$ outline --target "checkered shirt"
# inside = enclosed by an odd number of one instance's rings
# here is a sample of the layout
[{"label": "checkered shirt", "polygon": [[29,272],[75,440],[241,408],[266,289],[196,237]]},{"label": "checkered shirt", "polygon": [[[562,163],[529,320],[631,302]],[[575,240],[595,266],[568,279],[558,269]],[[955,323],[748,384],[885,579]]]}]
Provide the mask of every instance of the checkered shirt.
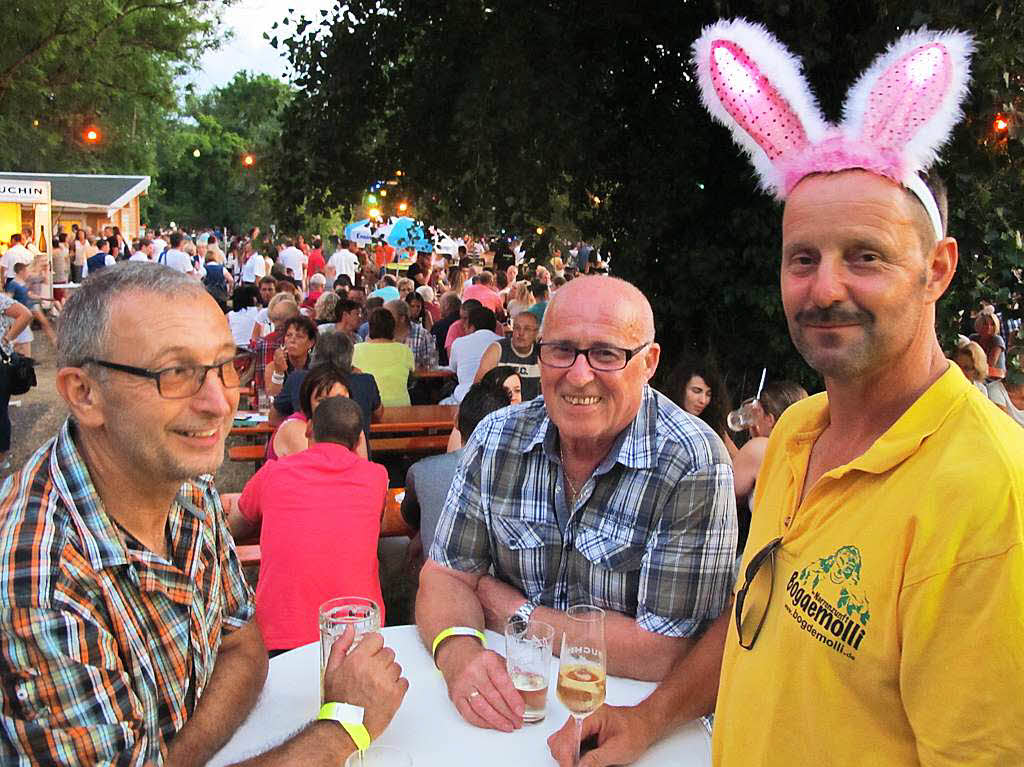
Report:
[{"label": "checkered shirt", "polygon": [[150,552],[108,518],[73,439],[75,425],[68,419],[57,436],[35,452],[21,472],[6,479],[0,493],[0,765],[135,765],[164,763],[168,741],[187,721],[209,681],[223,636],[246,624],[252,618],[252,595],[243,577],[218,496],[208,476],[184,483],[171,508],[168,523],[169,561]]},{"label": "checkered shirt", "polygon": [[464,572],[483,573],[493,566],[495,576],[521,590],[530,601],[561,610],[586,602],[633,617],[643,629],[668,636],[693,636],[723,611],[733,586],[737,526],[731,462],[720,439],[703,422],[687,414],[653,389],[646,387],[638,414],[582,488],[563,531],[555,511],[566,504],[557,428],[548,418],[542,398],[497,411],[479,424],[469,440],[442,511],[430,557],[444,566]]},{"label": "checkered shirt", "polygon": [[284,334],[278,330],[266,336],[250,340],[250,348],[255,353],[254,368],[254,380],[257,391],[265,391],[265,374],[266,366],[272,363],[275,353],[284,343]]},{"label": "checkered shirt", "polygon": [[433,369],[438,368],[438,352],[435,341],[431,334],[416,323],[410,323],[408,335],[405,340],[406,345],[412,350],[416,368]]}]

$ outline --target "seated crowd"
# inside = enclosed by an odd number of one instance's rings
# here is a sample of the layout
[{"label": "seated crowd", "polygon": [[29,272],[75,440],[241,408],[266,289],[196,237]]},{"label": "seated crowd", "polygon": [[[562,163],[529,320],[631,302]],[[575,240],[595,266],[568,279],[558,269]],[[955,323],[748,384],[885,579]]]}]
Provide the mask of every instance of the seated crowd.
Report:
[{"label": "seated crowd", "polygon": [[[713,712],[734,601],[739,556],[747,582],[757,574],[745,541],[760,547],[792,522],[777,520],[779,476],[788,472],[775,444],[799,444],[798,430],[830,403],[787,380],[768,380],[760,390],[743,436],[728,430],[726,414],[735,404],[713,362],[679,359],[657,389],[650,385],[662,361],[650,303],[636,287],[620,279],[536,267],[532,282],[519,281],[516,266],[495,273],[464,260],[447,270],[420,253],[405,278],[375,277],[368,254],[341,240],[328,261],[288,244],[260,270],[245,267],[260,255],[244,240],[230,247],[238,280],[227,303],[170,251],[163,267],[137,263],[98,266],[64,307],[59,329],[57,387],[71,414],[58,434],[5,486],[0,511],[3,605],[0,639],[0,753],[5,763],[203,763],[221,748],[257,701],[271,656],[318,640],[317,606],[340,593],[369,597],[385,612],[376,549],[388,493],[388,470],[371,460],[370,426],[386,408],[424,400],[416,372],[444,365],[453,374],[442,402],[460,405],[448,453],[419,460],[408,469],[400,514],[415,534],[409,549],[419,574],[415,622],[461,717],[472,725],[508,732],[522,727],[524,706],[499,656],[474,636],[485,627],[501,632],[511,618],[543,620],[561,633],[570,606],[589,603],[605,609],[609,674],[658,682],[656,691],[638,707],[605,707],[586,722],[601,744],[590,764],[629,762],[672,727]],[[951,396],[969,396],[973,415],[1019,448],[1024,438],[987,398],[1023,425],[1021,346],[1004,343],[993,311],[977,313],[978,338],[964,340],[931,384]],[[388,726],[409,686],[380,637],[364,638],[351,653],[350,635],[335,644],[324,678],[324,699],[361,706],[370,738]],[[212,485],[243,386],[272,399],[266,461],[231,502]],[[357,745],[335,722],[318,720],[260,758],[258,764],[333,764]],[[243,575],[232,538],[260,540],[261,564],[254,596]],[[552,754],[561,765],[571,762],[572,723],[551,738]],[[871,673],[892,680],[888,659],[864,658]],[[885,604],[880,579],[870,599]],[[865,596],[858,625],[867,625]]]}]

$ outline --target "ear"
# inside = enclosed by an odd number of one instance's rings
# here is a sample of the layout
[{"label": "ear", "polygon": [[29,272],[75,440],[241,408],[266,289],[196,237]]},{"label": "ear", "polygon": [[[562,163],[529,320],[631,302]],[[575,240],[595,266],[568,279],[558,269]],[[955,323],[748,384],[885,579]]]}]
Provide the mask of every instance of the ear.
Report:
[{"label": "ear", "polygon": [[64,399],[76,421],[84,427],[97,428],[103,425],[106,419],[103,410],[103,394],[96,379],[92,377],[82,367],[64,367],[57,371],[55,383],[59,395]]},{"label": "ear", "polygon": [[644,363],[646,370],[646,376],[647,382],[651,380],[656,372],[660,358],[660,345],[653,341],[644,352]]},{"label": "ear", "polygon": [[935,303],[946,291],[955,273],[958,262],[958,244],[954,238],[946,237],[936,243],[927,256],[926,269],[927,267],[926,295],[928,303]]},{"label": "ear", "polygon": [[947,141],[954,126],[961,118],[960,104],[968,91],[970,62],[974,42],[968,34],[956,31],[939,33],[923,29],[896,40],[861,76],[850,90],[844,108],[844,132],[865,144],[901,155],[904,173],[931,166],[938,157],[938,150]]},{"label": "ear", "polygon": [[828,126],[822,117],[801,70],[801,63],[765,28],[742,19],[728,20],[707,27],[693,46],[693,60],[697,69],[699,88],[704,105],[715,119],[730,129],[735,142],[749,154],[759,176],[762,188],[778,197],[783,194],[783,177],[777,166],[778,159],[796,155],[823,138]]}]

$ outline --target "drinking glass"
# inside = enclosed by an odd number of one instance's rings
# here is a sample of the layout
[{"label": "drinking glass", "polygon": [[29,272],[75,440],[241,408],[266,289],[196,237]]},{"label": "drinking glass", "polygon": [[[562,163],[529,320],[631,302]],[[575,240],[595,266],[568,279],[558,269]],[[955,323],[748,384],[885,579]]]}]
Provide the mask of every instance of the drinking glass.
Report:
[{"label": "drinking glass", "polygon": [[257,410],[260,415],[267,416],[273,403],[273,396],[263,390],[259,390],[257,397]]},{"label": "drinking glass", "polygon": [[525,701],[524,723],[534,723],[542,721],[546,714],[546,703],[549,684],[554,627],[544,622],[533,620],[527,621],[514,615],[507,623],[505,634],[506,646],[506,667],[516,689]]},{"label": "drinking glass", "polygon": [[727,416],[727,424],[730,430],[736,432],[740,432],[748,428],[753,425],[760,409],[760,404],[758,398],[751,398],[743,402],[738,409],[731,411]]},{"label": "drinking glass", "polygon": [[394,746],[374,744],[364,751],[357,751],[353,753],[346,759],[345,767],[413,767],[413,762],[411,756],[400,748]]},{"label": "drinking glass", "polygon": [[324,603],[319,607],[321,703],[329,702],[324,699],[324,674],[334,641],[345,632],[346,627],[353,626],[355,633],[352,648],[356,646],[363,634],[380,631],[380,611],[378,605],[370,599],[359,597],[337,597]]},{"label": "drinking glass", "polygon": [[604,624],[605,614],[602,609],[592,605],[582,605],[569,608],[567,612],[567,624],[563,634],[556,691],[560,700],[570,712],[576,723],[576,742],[574,764],[578,764],[580,757],[580,744],[583,719],[595,711],[604,703],[606,692],[606,650]]}]

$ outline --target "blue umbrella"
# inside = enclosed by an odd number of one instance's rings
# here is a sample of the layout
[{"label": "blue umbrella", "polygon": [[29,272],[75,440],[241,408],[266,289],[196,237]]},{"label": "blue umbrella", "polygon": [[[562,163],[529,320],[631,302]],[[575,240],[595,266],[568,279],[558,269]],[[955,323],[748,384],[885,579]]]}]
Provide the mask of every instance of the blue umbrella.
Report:
[{"label": "blue umbrella", "polygon": [[386,242],[396,248],[402,248],[411,246],[418,251],[432,252],[433,246],[431,242],[427,237],[423,225],[410,217],[400,217],[395,219],[390,232],[387,236]]},{"label": "blue umbrella", "polygon": [[353,232],[357,229],[364,227],[369,223],[369,219],[365,219],[357,221],[345,226],[343,231],[345,239],[350,240],[354,239]]}]

